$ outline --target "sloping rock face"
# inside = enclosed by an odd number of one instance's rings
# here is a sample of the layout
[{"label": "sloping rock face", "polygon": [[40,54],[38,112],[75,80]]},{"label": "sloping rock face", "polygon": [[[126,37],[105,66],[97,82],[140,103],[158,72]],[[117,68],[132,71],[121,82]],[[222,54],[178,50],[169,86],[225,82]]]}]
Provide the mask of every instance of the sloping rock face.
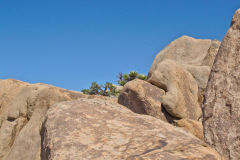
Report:
[{"label": "sloping rock face", "polygon": [[178,64],[174,61],[167,59],[160,63],[155,66],[155,70],[154,70],[149,73],[147,81],[162,89],[166,91],[165,95],[162,98],[162,103],[169,114],[174,117],[182,119],[183,118],[187,118],[197,120],[201,117],[202,113],[200,106],[198,103],[198,86],[195,80],[190,73],[183,68],[180,64]]},{"label": "sloping rock face", "polygon": [[226,159],[239,160],[240,158],[240,64],[240,9],[238,9],[233,17],[230,28],[225,36],[218,53],[214,64],[212,69],[207,88],[206,93],[206,99],[204,105],[204,116],[203,120],[205,140],[210,144],[214,146],[218,152],[224,155]]},{"label": "sloping rock face", "polygon": [[180,64],[187,70],[191,73],[197,82],[199,89],[199,101],[200,105],[202,103],[203,95],[203,91],[206,87],[211,68],[217,52],[220,45],[220,42],[216,40],[209,40],[195,39],[191,37],[185,36],[183,36],[179,38],[172,42],[159,53],[158,54],[154,60],[154,61],[149,71],[149,74],[152,74],[156,69],[159,64],[163,61],[167,59],[170,59]]},{"label": "sloping rock face", "polygon": [[127,107],[133,111],[133,112],[141,114],[147,114],[165,121],[172,122],[173,122],[174,117],[168,114],[161,104],[162,100],[162,98],[165,94],[165,91],[145,81],[137,79],[136,79],[127,83],[122,90],[118,98],[118,103],[123,105]]},{"label": "sloping rock face", "polygon": [[217,153],[203,142],[184,131],[153,117],[134,113],[125,107],[118,104],[98,99],[81,99],[76,101],[58,103],[54,105],[48,110],[47,117],[42,130],[42,150],[41,155],[43,160],[48,160],[59,159],[63,160],[76,159],[103,159],[107,160],[124,159],[150,159],[173,160],[181,160],[185,159],[194,160],[217,160],[222,158]]},{"label": "sloping rock face", "polygon": [[46,112],[51,105],[57,102],[72,100],[78,98],[85,97],[82,93],[71,91],[66,90],[48,85],[44,84],[31,84],[15,80],[10,79],[6,80],[0,80],[0,159],[7,160],[31,160],[40,159],[40,155],[41,139],[40,134],[41,126],[45,116]]}]

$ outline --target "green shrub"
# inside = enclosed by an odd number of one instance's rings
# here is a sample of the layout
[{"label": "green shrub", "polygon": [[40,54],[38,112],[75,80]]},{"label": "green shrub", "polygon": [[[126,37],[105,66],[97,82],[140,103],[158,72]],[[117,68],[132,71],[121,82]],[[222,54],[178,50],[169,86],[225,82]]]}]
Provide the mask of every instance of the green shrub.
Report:
[{"label": "green shrub", "polygon": [[100,93],[101,89],[101,85],[98,85],[97,82],[92,82],[91,86],[90,86],[88,94],[92,95],[96,95]]},{"label": "green shrub", "polygon": [[85,94],[89,94],[89,89],[82,89],[81,92],[83,92]]},{"label": "green shrub", "polygon": [[[81,91],[85,94],[94,95],[111,96],[118,96],[120,92],[117,89],[112,83],[108,82],[107,81],[104,85],[100,85],[96,83],[98,82],[92,82],[90,87],[88,88],[90,89],[82,89]],[[145,80],[148,78],[144,75],[142,74],[138,74],[136,71],[132,71],[127,74],[119,73],[118,77],[118,81],[117,81],[120,86],[123,86],[128,82],[137,78],[138,79]]]},{"label": "green shrub", "polygon": [[100,93],[100,95],[107,96],[115,96],[120,92],[118,92],[116,87],[111,83],[110,82],[106,82],[104,86],[103,85],[102,93]]},{"label": "green shrub", "polygon": [[137,77],[139,79],[144,80],[148,79],[146,78],[148,77],[142,74],[139,74]]},{"label": "green shrub", "polygon": [[96,95],[109,96],[117,96],[119,93],[116,88],[112,83],[108,82],[105,83],[104,86],[100,85],[95,82],[92,82],[91,87],[90,85],[89,89],[85,89],[81,90],[84,94]]},{"label": "green shrub", "polygon": [[147,78],[145,75],[141,74],[139,74],[135,71],[130,71],[132,72],[128,72],[130,73],[128,74],[119,73],[118,78],[118,84],[121,86],[123,86],[128,82],[137,78],[137,79],[146,80]]}]

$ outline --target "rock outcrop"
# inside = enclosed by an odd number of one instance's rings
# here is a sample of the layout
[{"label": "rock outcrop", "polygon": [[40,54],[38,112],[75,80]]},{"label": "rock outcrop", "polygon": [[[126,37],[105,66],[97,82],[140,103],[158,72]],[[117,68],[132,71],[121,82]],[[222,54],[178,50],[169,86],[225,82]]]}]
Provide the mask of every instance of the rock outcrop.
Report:
[{"label": "rock outcrop", "polygon": [[155,65],[155,69],[150,71],[149,73],[147,81],[162,89],[166,92],[164,96],[162,96],[162,103],[164,107],[171,116],[182,119],[183,118],[185,118],[197,120],[201,117],[202,113],[200,106],[198,103],[198,87],[197,83],[190,73],[186,70],[179,64],[172,60],[168,59],[167,59],[158,64]]},{"label": "rock outcrop", "polygon": [[[147,83],[137,80],[127,83],[124,87],[119,97],[118,102],[123,105],[129,108],[133,111],[137,113],[150,115],[157,118],[173,123],[173,120],[178,120],[174,124],[187,130],[199,138],[203,140],[203,132],[201,123],[202,113],[201,107],[203,100],[204,91],[206,87],[211,68],[220,45],[220,42],[216,40],[207,40],[195,39],[187,36],[183,36],[166,46],[156,57],[149,71],[147,81],[154,85],[154,87]],[[156,85],[159,89],[155,88]],[[160,94],[156,94],[157,91]]]},{"label": "rock outcrop", "polygon": [[230,28],[224,38],[222,42],[212,69],[207,88],[206,93],[206,97],[204,105],[204,115],[203,120],[205,141],[214,146],[219,153],[224,155],[226,159],[236,160],[240,160],[240,64],[240,9],[238,9],[233,17]]},{"label": "rock outcrop", "polygon": [[122,90],[118,98],[118,103],[124,106],[125,106],[131,110],[136,113],[149,115],[167,122],[181,128],[194,135],[200,139],[203,140],[203,131],[202,122],[196,120],[188,119],[180,119],[169,114],[162,103],[165,96],[165,91],[151,84],[146,81],[136,79],[127,83]]},{"label": "rock outcrop", "polygon": [[191,37],[185,36],[183,36],[179,38],[172,42],[159,53],[158,54],[154,60],[154,61],[149,71],[149,74],[152,74],[156,69],[159,64],[163,61],[167,59],[170,59],[180,64],[193,75],[198,84],[199,90],[199,102],[201,105],[203,97],[203,92],[206,87],[211,68],[217,52],[220,45],[220,42],[216,40],[209,40],[195,39]]},{"label": "rock outcrop", "polygon": [[189,134],[183,130],[175,127],[171,125],[153,117],[134,113],[125,107],[118,104],[98,99],[87,99],[83,98],[75,101],[67,102],[63,102],[53,105],[48,111],[46,120],[43,126],[42,134],[42,147],[41,158],[46,160],[59,159],[63,160],[76,159],[103,159],[107,160],[124,159],[150,159],[173,160],[180,160],[184,159],[195,160],[220,160],[221,158],[216,151],[212,149],[202,141]]},{"label": "rock outcrop", "polygon": [[136,113],[150,115],[152,116],[168,122],[172,123],[174,119],[175,118],[170,115],[169,115],[161,104],[162,100],[162,98],[165,94],[165,91],[143,80],[136,79],[127,83],[122,90],[118,98],[118,103],[123,105],[127,107]]},{"label": "rock outcrop", "polygon": [[7,80],[0,80],[0,159],[7,160],[39,160],[40,158],[41,139],[40,134],[42,123],[45,117],[45,114],[51,105],[57,102],[72,100],[80,98],[86,96],[79,92],[70,91],[63,89],[44,84],[31,84],[15,80],[9,79]]}]

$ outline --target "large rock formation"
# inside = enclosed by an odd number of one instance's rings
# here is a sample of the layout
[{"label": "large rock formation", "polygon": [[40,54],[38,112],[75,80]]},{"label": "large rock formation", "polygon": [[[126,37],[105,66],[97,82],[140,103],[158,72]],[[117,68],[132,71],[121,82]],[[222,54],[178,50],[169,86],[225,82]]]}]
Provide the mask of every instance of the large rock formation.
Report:
[{"label": "large rock formation", "polygon": [[196,79],[200,87],[205,88],[207,84],[208,77],[214,60],[217,52],[220,45],[220,42],[216,40],[200,39],[195,39],[191,37],[185,36],[183,36],[179,38],[172,42],[160,52],[158,54],[154,60],[149,72],[151,73],[156,67],[156,65],[163,61],[167,59],[170,59],[175,61],[184,66]]},{"label": "large rock formation", "polygon": [[150,159],[173,160],[181,160],[185,159],[194,160],[220,160],[221,158],[216,152],[203,142],[184,131],[160,120],[150,116],[142,115],[131,112],[129,109],[118,104],[96,99],[81,99],[76,101],[58,103],[52,106],[47,113],[47,118],[42,131],[42,151],[41,155],[42,159],[48,160],[59,159],[63,160],[76,159],[103,159],[107,160],[120,159]]},{"label": "large rock formation", "polygon": [[152,116],[171,123],[173,122],[174,117],[168,114],[161,104],[162,100],[162,98],[165,94],[165,91],[145,81],[137,79],[136,79],[127,83],[122,90],[118,98],[118,103],[123,105],[127,107],[136,113],[143,114],[151,115]]},{"label": "large rock formation", "polygon": [[150,72],[149,71],[148,79],[147,81],[162,89],[166,92],[164,96],[162,98],[162,103],[169,114],[174,117],[182,119],[183,118],[187,118],[197,120],[201,117],[202,113],[200,106],[198,103],[198,88],[197,84],[195,80],[189,72],[184,69],[181,65],[171,60],[167,59],[158,64],[155,65],[155,69]]},{"label": "large rock formation", "polygon": [[180,119],[180,120],[176,117],[171,116],[166,110],[164,106],[162,105],[163,99],[165,95],[165,91],[145,81],[137,79],[136,79],[127,83],[122,90],[118,98],[118,103],[123,105],[127,107],[133,111],[133,112],[141,114],[146,114],[162,120],[165,121],[182,128],[187,131],[199,138],[203,140],[203,135],[202,122],[196,120],[186,119]]},{"label": "large rock formation", "polygon": [[205,140],[210,144],[215,147],[218,152],[224,155],[226,159],[239,160],[240,158],[240,9],[238,9],[233,17],[230,28],[224,38],[221,45],[211,72],[206,92],[206,100],[204,104],[204,117],[203,121],[204,129]]},{"label": "large rock formation", "polygon": [[[137,80],[127,83],[124,87],[119,97],[118,102],[123,105],[129,108],[136,113],[147,114],[163,120],[167,120],[172,124],[174,119],[180,121],[175,121],[177,126],[181,127],[193,134],[202,140],[203,136],[201,121],[202,111],[200,106],[203,100],[204,90],[206,87],[209,74],[217,52],[219,48],[220,42],[216,40],[207,40],[195,39],[187,36],[183,36],[166,46],[156,57],[149,71],[148,77],[147,81],[156,86],[160,88],[159,89],[147,83]],[[159,91],[159,95],[155,93]]]},{"label": "large rock formation", "polygon": [[40,147],[41,142],[40,133],[42,122],[44,118],[45,114],[49,107],[56,102],[65,101],[76,99],[81,97],[85,97],[84,95],[78,92],[70,91],[63,89],[44,84],[31,84],[10,79],[8,80],[0,80],[0,159],[7,160],[40,160]]},{"label": "large rock formation", "polygon": [[195,39],[191,37],[185,36],[183,36],[179,38],[172,42],[159,53],[158,54],[154,60],[154,61],[149,71],[149,74],[152,74],[156,69],[158,65],[159,64],[163,61],[167,59],[171,59],[180,64],[193,75],[198,84],[199,90],[199,101],[200,105],[202,103],[203,91],[206,87],[210,71],[217,52],[220,45],[220,42],[216,40],[209,40]]}]

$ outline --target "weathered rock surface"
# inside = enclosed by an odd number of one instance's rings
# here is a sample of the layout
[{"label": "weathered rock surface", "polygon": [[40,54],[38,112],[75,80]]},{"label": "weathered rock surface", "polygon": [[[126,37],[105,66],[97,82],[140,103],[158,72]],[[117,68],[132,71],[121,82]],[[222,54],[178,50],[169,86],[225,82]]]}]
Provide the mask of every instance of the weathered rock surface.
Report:
[{"label": "weathered rock surface", "polygon": [[137,79],[136,79],[127,83],[122,90],[118,98],[118,103],[129,108],[131,110],[136,113],[149,115],[162,120],[170,123],[182,128],[202,140],[203,140],[203,131],[202,122],[196,120],[186,119],[182,119],[178,120],[174,117],[170,115],[162,105],[162,99],[165,95],[165,91],[145,81]]},{"label": "weathered rock surface", "polygon": [[199,104],[198,103],[198,87],[197,83],[190,73],[186,70],[179,64],[178,64],[172,60],[168,59],[167,59],[158,64],[155,65],[155,69],[153,70],[149,73],[147,81],[156,86],[157,86],[162,89],[166,92],[164,96],[162,96],[162,103],[169,114],[174,117],[182,119],[183,118],[185,118],[197,120],[201,117],[202,113],[202,111]]},{"label": "weathered rock surface", "polygon": [[121,91],[123,88],[123,86],[115,85],[113,84],[114,87],[116,87],[116,91],[118,92],[122,92]]},{"label": "weathered rock surface", "polygon": [[183,36],[179,38],[172,42],[159,53],[158,54],[154,60],[154,61],[149,71],[149,75],[150,74],[156,70],[158,64],[167,59],[170,59],[180,64],[191,73],[197,82],[198,83],[199,91],[199,104],[201,104],[202,103],[203,91],[206,87],[211,68],[217,52],[220,45],[220,42],[216,40],[211,40],[195,39],[191,37],[185,36]]},{"label": "weathered rock surface", "polygon": [[181,160],[185,159],[194,160],[217,160],[221,159],[217,152],[212,149],[203,142],[181,129],[175,127],[171,125],[153,117],[134,113],[125,107],[118,104],[98,99],[80,99],[76,101],[63,102],[53,105],[48,111],[46,121],[43,126],[42,135],[43,139],[42,144],[42,159],[50,160],[57,159],[65,160],[74,159],[103,159],[107,160],[124,159],[150,159],[173,160]]},{"label": "weathered rock surface", "polygon": [[43,119],[44,121],[45,114],[49,107],[56,102],[72,100],[77,98],[86,97],[81,93],[67,90],[59,88],[44,84],[31,84],[15,80],[9,79],[7,80],[0,80],[0,159],[7,160],[31,160],[40,159],[40,153],[41,141],[40,132]]},{"label": "weathered rock surface", "polygon": [[200,66],[204,65],[208,66],[212,66],[217,50],[214,50],[219,47],[220,43],[216,40],[202,39],[197,39],[187,36],[183,36],[179,38],[170,43],[170,44],[161,51],[159,52],[154,61],[152,67],[154,67],[154,64],[157,64],[164,60],[169,59],[173,60],[181,64],[185,64],[197,66]]},{"label": "weathered rock surface", "polygon": [[168,114],[161,104],[162,98],[165,94],[165,91],[143,80],[136,79],[131,81],[124,85],[124,87],[121,92],[118,98],[118,103],[123,105],[127,107],[136,113],[150,115],[152,116],[171,123],[173,122],[174,117]]},{"label": "weathered rock surface", "polygon": [[180,120],[174,120],[176,126],[179,127],[183,128],[186,131],[194,135],[199,138],[199,139],[204,140],[203,135],[203,129],[202,122],[194,120],[188,119],[182,119]]},{"label": "weathered rock surface", "polygon": [[226,159],[239,160],[240,158],[240,9],[238,9],[233,17],[230,28],[224,38],[222,42],[212,69],[207,88],[206,93],[206,99],[204,105],[204,115],[203,119],[204,131],[205,140],[210,144],[215,147],[218,152],[224,155]]}]

